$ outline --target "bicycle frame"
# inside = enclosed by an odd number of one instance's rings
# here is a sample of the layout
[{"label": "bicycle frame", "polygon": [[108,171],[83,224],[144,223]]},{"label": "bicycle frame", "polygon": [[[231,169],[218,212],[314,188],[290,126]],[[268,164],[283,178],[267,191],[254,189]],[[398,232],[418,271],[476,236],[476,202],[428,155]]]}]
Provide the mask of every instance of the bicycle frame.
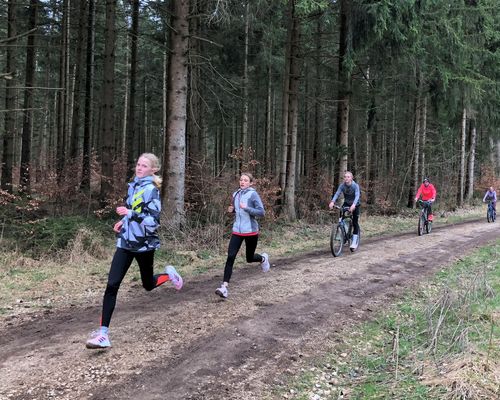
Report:
[{"label": "bicycle frame", "polygon": [[496,217],[496,213],[493,207],[493,203],[490,199],[488,202],[487,211],[487,221],[490,222],[495,222]]},{"label": "bicycle frame", "polygon": [[427,201],[419,200],[418,203],[420,205],[421,209],[419,214],[418,231],[418,235],[420,236],[424,234],[424,229],[426,233],[430,233],[432,228],[432,223],[428,219],[428,213],[431,203]]},{"label": "bicycle frame", "polygon": [[[330,245],[333,257],[336,257],[341,255],[344,244],[348,244],[352,237],[353,226],[352,223],[352,215],[349,210],[349,207],[343,207],[335,206],[335,208],[340,209],[339,214],[338,223],[332,227],[332,232],[330,238]],[[337,232],[341,233],[339,238]]]}]

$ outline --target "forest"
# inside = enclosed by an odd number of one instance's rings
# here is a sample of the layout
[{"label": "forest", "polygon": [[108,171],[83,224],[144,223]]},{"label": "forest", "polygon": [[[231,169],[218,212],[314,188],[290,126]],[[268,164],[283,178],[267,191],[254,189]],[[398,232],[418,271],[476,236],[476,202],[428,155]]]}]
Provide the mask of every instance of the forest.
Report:
[{"label": "forest", "polygon": [[106,215],[122,197],[138,155],[151,151],[161,158],[163,179],[162,196],[164,213],[170,225],[179,229],[194,223],[205,225],[218,222],[240,171],[252,171],[272,217],[290,220],[315,218],[315,211],[326,208],[332,192],[348,169],[362,188],[363,207],[372,212],[394,212],[405,207],[415,207],[413,196],[425,175],[436,186],[441,207],[455,208],[471,202],[492,185],[497,187],[500,168],[500,135],[497,126],[500,119],[500,11],[497,0],[180,0],[164,1],[128,0],[2,0],[0,10],[0,107],[1,201],[3,206],[15,205],[15,212],[55,216],[84,214]]}]

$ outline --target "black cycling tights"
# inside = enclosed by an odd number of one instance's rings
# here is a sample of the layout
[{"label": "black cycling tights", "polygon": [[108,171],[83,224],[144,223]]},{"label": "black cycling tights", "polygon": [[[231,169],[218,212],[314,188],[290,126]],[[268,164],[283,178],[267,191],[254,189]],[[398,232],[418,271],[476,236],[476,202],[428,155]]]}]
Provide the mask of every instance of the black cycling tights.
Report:
[{"label": "black cycling tights", "polygon": [[253,262],[262,262],[263,260],[262,256],[255,253],[258,241],[258,235],[246,236],[240,236],[232,234],[229,244],[228,249],[228,255],[224,271],[224,282],[229,282],[232,274],[234,262],[238,252],[244,240],[245,241],[246,249],[246,261],[250,263]]},{"label": "black cycling tights", "polygon": [[153,275],[154,254],[155,250],[144,252],[133,252],[119,248],[117,248],[112,261],[108,277],[108,281],[104,296],[101,322],[101,326],[109,327],[110,321],[116,304],[117,294],[121,283],[131,265],[135,257],[139,266],[141,278],[144,289],[150,291],[168,280],[168,274],[161,274]]}]

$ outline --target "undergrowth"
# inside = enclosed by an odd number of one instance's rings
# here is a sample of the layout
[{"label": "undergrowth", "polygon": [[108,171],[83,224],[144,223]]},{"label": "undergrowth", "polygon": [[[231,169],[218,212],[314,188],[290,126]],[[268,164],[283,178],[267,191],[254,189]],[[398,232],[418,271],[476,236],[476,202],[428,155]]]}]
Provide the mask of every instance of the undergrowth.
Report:
[{"label": "undergrowth", "polygon": [[398,304],[385,311],[374,320],[343,334],[339,344],[325,351],[327,355],[299,376],[293,378],[294,383],[276,390],[283,398],[308,400],[337,399],[491,399],[499,397],[500,379],[500,334],[498,324],[500,320],[500,243],[480,250],[438,274],[435,281],[419,288]]}]

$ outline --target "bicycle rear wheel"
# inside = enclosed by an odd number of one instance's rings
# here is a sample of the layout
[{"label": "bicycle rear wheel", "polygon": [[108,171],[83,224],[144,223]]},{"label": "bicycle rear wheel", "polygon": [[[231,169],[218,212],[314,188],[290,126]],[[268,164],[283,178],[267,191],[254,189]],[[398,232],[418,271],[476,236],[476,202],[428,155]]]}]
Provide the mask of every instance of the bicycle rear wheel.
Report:
[{"label": "bicycle rear wheel", "polygon": [[425,219],[424,215],[420,215],[418,223],[418,235],[421,236],[424,234],[425,220]]},{"label": "bicycle rear wheel", "polygon": [[334,225],[332,228],[330,239],[330,246],[333,257],[337,257],[341,255],[345,239],[345,235],[344,231],[340,225]]}]

